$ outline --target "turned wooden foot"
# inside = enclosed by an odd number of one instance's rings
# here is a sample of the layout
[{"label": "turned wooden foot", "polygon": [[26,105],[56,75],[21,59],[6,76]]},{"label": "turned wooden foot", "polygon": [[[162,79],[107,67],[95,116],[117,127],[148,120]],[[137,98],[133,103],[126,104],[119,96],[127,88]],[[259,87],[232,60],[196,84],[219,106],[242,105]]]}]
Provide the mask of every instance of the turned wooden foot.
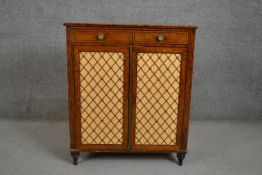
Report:
[{"label": "turned wooden foot", "polygon": [[187,153],[177,153],[178,163],[178,165],[182,166],[184,158],[185,158],[185,154]]},{"label": "turned wooden foot", "polygon": [[76,165],[78,164],[78,159],[80,155],[80,152],[71,152],[71,155],[73,159],[73,164]]}]

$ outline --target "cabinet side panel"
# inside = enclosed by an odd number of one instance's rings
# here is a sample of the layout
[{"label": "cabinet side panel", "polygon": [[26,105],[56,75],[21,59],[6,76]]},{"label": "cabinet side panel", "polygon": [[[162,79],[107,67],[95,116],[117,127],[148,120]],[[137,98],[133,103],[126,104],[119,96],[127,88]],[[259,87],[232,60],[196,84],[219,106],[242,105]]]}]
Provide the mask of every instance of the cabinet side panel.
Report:
[{"label": "cabinet side panel", "polygon": [[76,140],[75,135],[76,129],[75,116],[75,112],[74,91],[74,73],[73,68],[74,70],[73,59],[73,54],[71,42],[72,34],[72,33],[69,27],[66,29],[67,49],[67,62],[68,80],[68,109],[69,121],[70,147],[71,150],[76,149]]},{"label": "cabinet side panel", "polygon": [[183,120],[182,137],[182,143],[181,147],[183,150],[187,150],[188,134],[189,127],[190,111],[191,97],[192,79],[193,69],[194,59],[194,55],[195,37],[195,30],[193,30],[189,32],[189,41],[188,50],[188,54],[186,62],[186,80],[185,95],[184,116]]}]

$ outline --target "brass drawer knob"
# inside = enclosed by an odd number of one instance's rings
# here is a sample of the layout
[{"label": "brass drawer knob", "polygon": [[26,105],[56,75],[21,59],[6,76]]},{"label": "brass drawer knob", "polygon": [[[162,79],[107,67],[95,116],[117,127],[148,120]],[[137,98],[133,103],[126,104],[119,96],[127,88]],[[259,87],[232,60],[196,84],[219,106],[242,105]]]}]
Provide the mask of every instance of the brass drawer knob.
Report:
[{"label": "brass drawer knob", "polygon": [[99,40],[103,40],[105,36],[103,33],[101,33],[97,35],[97,39]]},{"label": "brass drawer knob", "polygon": [[165,37],[163,37],[165,36],[161,34],[157,36],[157,40],[159,41],[163,41]]}]

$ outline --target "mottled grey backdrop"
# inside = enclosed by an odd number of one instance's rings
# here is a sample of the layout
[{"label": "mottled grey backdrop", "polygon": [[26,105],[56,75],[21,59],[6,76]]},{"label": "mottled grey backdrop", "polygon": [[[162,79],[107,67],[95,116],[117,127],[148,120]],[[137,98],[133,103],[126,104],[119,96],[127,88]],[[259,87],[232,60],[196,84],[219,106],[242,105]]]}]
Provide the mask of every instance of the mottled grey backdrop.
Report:
[{"label": "mottled grey backdrop", "polygon": [[194,0],[104,0],[72,0],[68,1],[60,0],[0,0],[0,116],[7,118],[39,118],[67,119],[67,79],[64,22],[114,23],[158,23],[195,24],[199,26],[197,33],[193,82],[191,119],[248,119],[253,120],[262,119],[262,21],[262,0]]}]

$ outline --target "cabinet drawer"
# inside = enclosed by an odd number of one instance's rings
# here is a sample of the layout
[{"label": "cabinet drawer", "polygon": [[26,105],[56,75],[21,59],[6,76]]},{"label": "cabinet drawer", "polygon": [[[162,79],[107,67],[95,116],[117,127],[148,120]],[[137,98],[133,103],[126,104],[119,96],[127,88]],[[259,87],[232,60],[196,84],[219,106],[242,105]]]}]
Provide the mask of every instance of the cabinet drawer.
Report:
[{"label": "cabinet drawer", "polygon": [[135,36],[134,38],[135,42],[149,42],[164,43],[168,43],[183,44],[187,44],[188,42],[188,33],[186,32],[164,32],[158,31],[160,32],[135,32]]},{"label": "cabinet drawer", "polygon": [[76,31],[75,34],[75,40],[78,41],[84,41],[101,42],[129,42],[130,36],[129,32],[125,31],[104,31],[97,30],[93,31]]}]

